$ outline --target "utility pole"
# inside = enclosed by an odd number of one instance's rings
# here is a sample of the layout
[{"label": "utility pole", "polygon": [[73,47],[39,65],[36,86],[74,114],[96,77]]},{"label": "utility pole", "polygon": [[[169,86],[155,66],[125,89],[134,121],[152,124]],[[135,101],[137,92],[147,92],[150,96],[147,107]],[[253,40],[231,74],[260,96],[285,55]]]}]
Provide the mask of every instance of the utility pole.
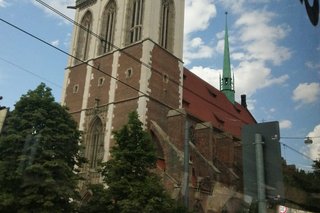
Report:
[{"label": "utility pole", "polygon": [[261,134],[255,134],[255,142],[256,162],[257,182],[258,211],[260,213],[266,213],[266,198],[264,170],[264,162],[263,151],[263,147],[264,141],[263,143]]},{"label": "utility pole", "polygon": [[185,132],[184,130],[185,135],[184,142],[184,172],[182,188],[182,192],[184,204],[184,205],[188,210],[189,204],[189,124],[187,116],[186,115],[185,128]]}]

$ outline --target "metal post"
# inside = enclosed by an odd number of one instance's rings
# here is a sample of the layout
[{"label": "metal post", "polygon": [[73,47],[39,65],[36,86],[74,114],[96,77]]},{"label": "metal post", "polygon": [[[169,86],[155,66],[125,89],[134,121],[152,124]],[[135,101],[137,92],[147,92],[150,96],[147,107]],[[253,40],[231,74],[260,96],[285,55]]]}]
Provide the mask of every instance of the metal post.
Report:
[{"label": "metal post", "polygon": [[187,117],[186,115],[185,129],[184,150],[184,173],[182,189],[182,193],[184,201],[184,205],[188,210],[189,202],[189,126]]},{"label": "metal post", "polygon": [[256,161],[257,181],[257,185],[258,205],[258,212],[261,213],[266,213],[266,198],[265,185],[264,170],[264,166],[263,147],[263,143],[261,134],[255,134],[255,141]]}]

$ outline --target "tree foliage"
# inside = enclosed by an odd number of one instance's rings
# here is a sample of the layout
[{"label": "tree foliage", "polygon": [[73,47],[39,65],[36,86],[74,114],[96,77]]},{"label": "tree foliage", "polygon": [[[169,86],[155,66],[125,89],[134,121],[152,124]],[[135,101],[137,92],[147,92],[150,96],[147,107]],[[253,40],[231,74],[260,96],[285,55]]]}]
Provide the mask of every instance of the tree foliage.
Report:
[{"label": "tree foliage", "polygon": [[75,209],[74,201],[78,199],[77,186],[79,178],[74,168],[79,167],[83,159],[80,157],[80,148],[79,143],[80,133],[77,129],[77,125],[65,108],[56,103],[51,93],[51,89],[47,87],[42,83],[34,90],[22,96],[20,100],[16,103],[15,108],[9,115],[6,121],[3,133],[0,137],[0,212],[71,212]]},{"label": "tree foliage", "polygon": [[306,210],[320,212],[320,201],[319,197],[320,191],[320,177],[318,169],[320,165],[319,161],[314,161],[313,167],[314,171],[307,172],[303,170],[290,166],[284,165],[284,182],[286,190],[286,199],[288,203],[292,203]]},{"label": "tree foliage", "polygon": [[[159,213],[184,212],[183,208],[179,208],[174,200],[166,192],[159,178],[151,169],[155,169],[156,161],[156,152],[150,137],[148,133],[142,129],[142,124],[138,118],[138,114],[135,112],[129,114],[128,124],[118,131],[113,134],[117,144],[111,149],[111,159],[103,164],[102,171],[103,181],[108,186],[105,190],[100,187],[98,193],[96,187],[96,195],[93,189],[93,199],[83,206],[87,210],[98,203],[106,208],[105,212],[118,213],[151,213],[155,212]],[[96,196],[104,198],[99,200]]]}]

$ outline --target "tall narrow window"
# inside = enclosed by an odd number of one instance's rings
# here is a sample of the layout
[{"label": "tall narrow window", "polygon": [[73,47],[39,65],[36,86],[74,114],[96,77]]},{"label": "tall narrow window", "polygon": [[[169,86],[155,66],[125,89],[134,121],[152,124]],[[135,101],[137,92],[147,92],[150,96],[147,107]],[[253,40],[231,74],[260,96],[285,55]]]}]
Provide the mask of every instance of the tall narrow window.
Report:
[{"label": "tall narrow window", "polygon": [[174,5],[172,0],[162,0],[161,10],[161,14],[160,33],[160,39],[159,44],[164,48],[170,50],[172,49],[173,40],[173,36],[174,16]]},{"label": "tall narrow window", "polygon": [[103,54],[104,53],[109,52],[113,49],[114,35],[115,24],[116,14],[116,4],[114,0],[110,0],[105,9],[103,15],[101,31],[101,45],[99,54]]},{"label": "tall narrow window", "polygon": [[133,43],[137,41],[141,40],[142,33],[142,29],[143,11],[143,0],[132,0],[132,4],[131,23],[129,31],[130,38],[129,39],[129,43]]},{"label": "tall narrow window", "polygon": [[89,162],[89,167],[93,169],[97,168],[98,162],[99,162],[103,160],[104,148],[104,142],[103,137],[104,139],[103,129],[101,120],[98,117],[94,122],[89,132],[89,136],[88,141],[86,147],[86,156]]},{"label": "tall narrow window", "polygon": [[[84,61],[88,58],[88,54],[90,45],[91,32],[92,24],[92,14],[88,11],[83,17],[81,22],[81,26],[78,33],[77,46],[76,54],[76,58],[81,60]],[[81,62],[82,61],[76,60],[75,59],[75,64],[77,64]]]}]

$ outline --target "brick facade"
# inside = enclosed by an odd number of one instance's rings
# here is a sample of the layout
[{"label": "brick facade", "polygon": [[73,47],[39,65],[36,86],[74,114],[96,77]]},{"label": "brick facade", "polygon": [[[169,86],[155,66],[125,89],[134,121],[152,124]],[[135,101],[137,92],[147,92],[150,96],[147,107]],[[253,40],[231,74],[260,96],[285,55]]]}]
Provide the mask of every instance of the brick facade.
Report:
[{"label": "brick facade", "polygon": [[[174,199],[182,199],[182,192],[184,168],[185,145],[186,141],[189,146],[189,207],[197,212],[219,212],[233,202],[237,202],[241,198],[241,144],[240,140],[241,127],[246,124],[255,123],[254,119],[246,108],[237,103],[233,104],[219,91],[193,74],[182,66],[183,62],[179,57],[182,46],[179,39],[183,36],[181,30],[176,29],[175,34],[171,34],[179,45],[173,44],[174,48],[167,50],[157,44],[156,37],[151,30],[155,26],[148,26],[147,31],[150,35],[133,44],[122,46],[116,49],[103,55],[97,56],[93,50],[89,51],[89,59],[74,66],[71,59],[70,65],[66,70],[65,88],[62,103],[68,107],[70,112],[79,125],[79,129],[83,131],[83,143],[87,147],[91,139],[90,132],[95,120],[99,119],[103,125],[104,153],[103,161],[108,160],[110,148],[114,145],[112,132],[122,127],[127,121],[127,114],[136,109],[146,130],[150,132],[153,142],[157,148],[158,161],[157,166],[157,171],[161,176],[164,184]],[[86,180],[82,185],[85,195],[85,183],[98,183],[101,179],[95,169],[86,165],[81,171]],[[183,1],[173,1],[178,6],[176,12],[178,23],[184,20],[180,8],[184,6]],[[77,12],[77,18],[81,20],[81,15],[86,13],[85,8],[80,7]],[[145,4],[151,8],[153,4],[159,4],[159,1],[147,0]],[[95,3],[90,6],[98,11],[98,7]],[[124,5],[124,1],[115,1],[120,5]],[[78,31],[75,30],[74,41]],[[71,51],[77,51],[75,46]],[[124,36],[117,30],[118,35]],[[97,42],[94,38],[90,42]],[[116,20],[122,20],[121,16]],[[100,20],[94,17],[94,21]],[[119,7],[121,11],[125,8]]]}]

